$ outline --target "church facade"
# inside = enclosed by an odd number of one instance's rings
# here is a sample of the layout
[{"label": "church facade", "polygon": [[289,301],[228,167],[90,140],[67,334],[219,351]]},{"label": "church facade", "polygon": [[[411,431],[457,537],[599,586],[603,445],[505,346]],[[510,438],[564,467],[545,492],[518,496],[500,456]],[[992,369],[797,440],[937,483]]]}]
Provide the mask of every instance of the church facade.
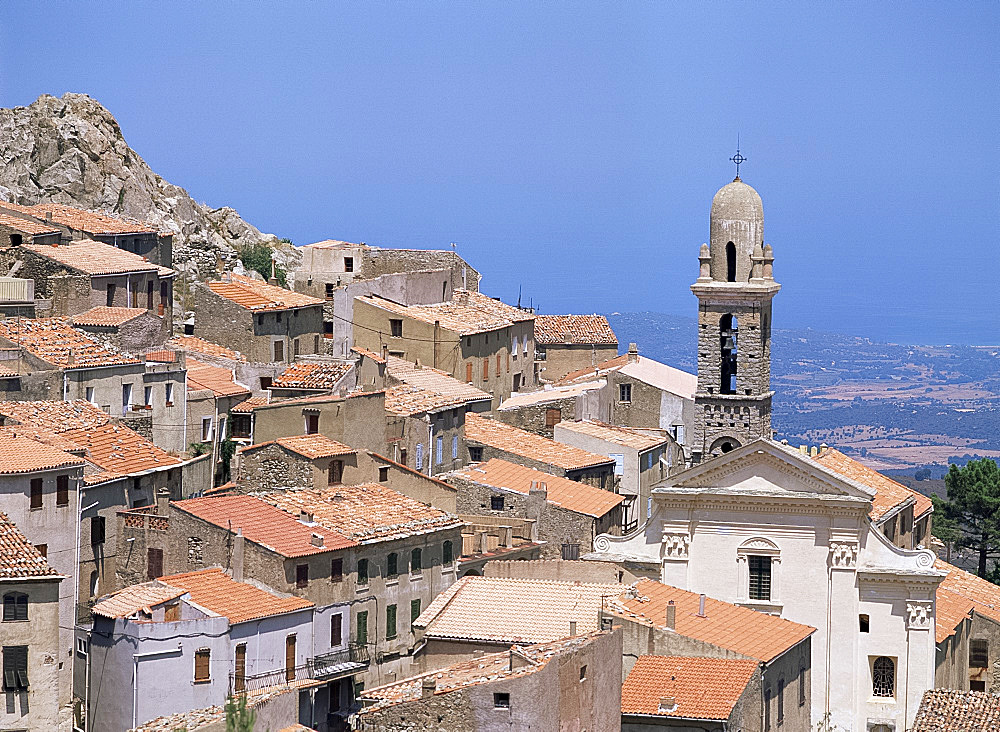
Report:
[{"label": "church facade", "polygon": [[[626,536],[599,536],[588,559],[618,562],[675,586],[815,627],[810,668],[799,671],[810,683],[813,724],[823,721],[852,732],[902,732],[912,724],[923,692],[935,684],[935,592],[945,573],[935,569],[932,551],[900,549],[887,539],[868,517],[877,490],[825,467],[819,459],[771,439],[769,375],[771,299],[780,287],[773,281],[771,249],[763,243],[763,212],[758,194],[738,179],[717,193],[712,209],[712,246],[702,246],[700,278],[692,288],[699,301],[699,365],[695,436],[702,449],[701,461],[653,487],[654,511],[644,526]],[[765,729],[778,730],[785,709],[800,701],[791,690],[798,678],[780,680],[765,692]]]}]

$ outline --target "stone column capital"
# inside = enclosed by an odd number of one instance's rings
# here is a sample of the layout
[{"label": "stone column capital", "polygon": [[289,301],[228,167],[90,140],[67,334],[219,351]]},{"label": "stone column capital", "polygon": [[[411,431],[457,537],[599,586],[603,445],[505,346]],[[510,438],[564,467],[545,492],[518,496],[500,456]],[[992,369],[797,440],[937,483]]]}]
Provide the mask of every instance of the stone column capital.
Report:
[{"label": "stone column capital", "polygon": [[907,616],[907,630],[930,630],[933,616],[933,602],[929,600],[906,600]]}]

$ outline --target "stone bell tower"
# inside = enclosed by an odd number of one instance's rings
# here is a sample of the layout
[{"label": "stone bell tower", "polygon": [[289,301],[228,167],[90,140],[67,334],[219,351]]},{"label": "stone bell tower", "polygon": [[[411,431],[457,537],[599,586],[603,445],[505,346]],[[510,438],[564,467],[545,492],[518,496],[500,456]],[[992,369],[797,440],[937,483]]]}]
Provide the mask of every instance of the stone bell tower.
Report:
[{"label": "stone bell tower", "polygon": [[781,287],[773,279],[771,246],[764,243],[762,201],[757,192],[737,175],[736,179],[717,192],[712,203],[710,221],[710,244],[702,244],[700,252],[700,275],[691,288],[699,302],[698,327],[698,378],[695,399],[695,431],[691,452],[695,462],[727,452],[761,437],[772,438],[771,422],[770,357],[772,299]]}]

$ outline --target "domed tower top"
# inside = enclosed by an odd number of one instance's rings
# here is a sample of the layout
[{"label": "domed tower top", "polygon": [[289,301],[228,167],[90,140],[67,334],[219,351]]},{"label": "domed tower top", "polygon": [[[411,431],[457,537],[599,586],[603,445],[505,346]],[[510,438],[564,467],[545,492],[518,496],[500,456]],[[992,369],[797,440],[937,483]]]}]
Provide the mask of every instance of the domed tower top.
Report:
[{"label": "domed tower top", "polygon": [[759,255],[764,245],[763,228],[763,206],[759,194],[737,176],[734,181],[719,189],[713,199],[710,218],[710,230],[711,278],[717,281],[748,282],[753,274],[753,255]]}]

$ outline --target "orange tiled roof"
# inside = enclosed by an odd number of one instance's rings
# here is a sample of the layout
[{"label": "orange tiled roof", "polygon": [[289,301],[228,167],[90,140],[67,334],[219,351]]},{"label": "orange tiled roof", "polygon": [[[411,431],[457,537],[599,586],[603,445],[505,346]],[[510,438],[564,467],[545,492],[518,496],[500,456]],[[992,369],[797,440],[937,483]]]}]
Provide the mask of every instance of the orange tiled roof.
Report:
[{"label": "orange tiled roof", "polygon": [[[32,236],[37,235],[54,233],[58,233],[59,230],[50,225],[0,212],[0,224]],[[0,201],[0,206],[5,206],[10,205]]]},{"label": "orange tiled roof", "polygon": [[263,396],[253,396],[230,408],[230,414],[252,414],[255,408],[266,405],[270,403],[270,398],[268,394]]},{"label": "orange tiled roof", "polygon": [[[652,715],[685,719],[727,720],[757,669],[759,663],[750,659],[739,659],[644,655],[639,658],[623,684],[621,710],[623,715],[631,714]],[[660,702],[663,697],[672,697],[676,705],[671,709],[661,709]]]},{"label": "orange tiled roof", "polygon": [[938,558],[934,565],[935,569],[943,570],[949,573],[938,587],[937,598],[936,636],[938,643],[951,635],[968,612],[969,603],[975,611],[1000,623],[1000,587],[987,580],[960,569]]},{"label": "orange tiled roof", "polygon": [[270,492],[261,495],[262,499],[294,515],[304,512],[312,514],[316,523],[331,529],[362,543],[368,543],[406,537],[461,526],[462,522],[458,517],[418,501],[380,484],[365,484],[357,486],[342,486]]},{"label": "orange tiled roof", "polygon": [[490,394],[471,385],[456,379],[447,372],[427,366],[420,366],[395,356],[389,356],[387,360],[387,374],[393,379],[407,385],[417,387],[440,394],[444,398],[453,398],[460,399],[466,403],[484,401],[492,399]]},{"label": "orange tiled roof", "polygon": [[[76,429],[87,430],[111,422],[111,416],[86,400],[64,401],[47,400],[45,401],[0,401],[0,415],[10,420],[14,420],[25,428],[37,429],[57,433],[65,430]],[[19,427],[18,432],[24,431]]]},{"label": "orange tiled roof", "polygon": [[622,354],[622,355],[609,359],[589,368],[581,369],[569,373],[556,383],[561,385],[571,383],[581,379],[588,380],[594,379],[595,375],[600,376],[606,375],[608,372],[620,369],[628,364],[628,354]]},{"label": "orange tiled roof", "polygon": [[[247,495],[220,495],[218,496],[189,499],[170,503],[173,508],[183,511],[211,524],[233,531],[241,530],[247,540],[261,545],[285,557],[297,557],[328,552],[356,546],[357,542],[331,529],[317,525],[307,525],[294,516],[256,497]],[[323,547],[312,543],[314,534],[323,537]]]},{"label": "orange tiled roof", "polygon": [[107,424],[87,429],[65,430],[60,434],[87,449],[87,460],[107,472],[117,475],[127,475],[165,467],[180,466],[182,461],[157,447],[151,442],[129,428],[115,424]]},{"label": "orange tiled roof", "polygon": [[242,275],[233,274],[230,281],[211,281],[206,284],[216,294],[246,309],[256,311],[269,311],[284,310],[323,304],[322,300]]},{"label": "orange tiled roof", "polygon": [[239,362],[246,362],[246,358],[238,352],[195,336],[177,335],[167,341],[167,345],[173,348],[194,353],[220,357]]},{"label": "orange tiled roof", "polygon": [[385,411],[398,416],[406,416],[452,408],[464,405],[466,400],[460,397],[444,395],[421,387],[404,384],[390,387],[385,390]]},{"label": "orange tiled roof", "polygon": [[68,244],[55,246],[34,244],[24,245],[25,249],[88,275],[94,276],[129,273],[154,272],[165,277],[175,274],[174,270],[159,266],[138,255],[102,242],[87,240],[80,240]]},{"label": "orange tiled roof", "polygon": [[1000,729],[1000,696],[985,692],[941,688],[925,690],[912,727],[908,732],[974,732]]},{"label": "orange tiled roof", "polygon": [[148,612],[151,608],[178,598],[186,594],[186,590],[155,581],[129,586],[100,599],[94,606],[92,610],[95,615],[114,619],[130,617],[142,611]]},{"label": "orange tiled roof", "polygon": [[338,362],[298,362],[287,367],[282,372],[272,383],[272,388],[301,389],[333,389],[352,367],[352,363]]},{"label": "orange tiled roof", "polygon": [[232,370],[227,368],[212,366],[191,359],[187,364],[188,391],[209,390],[219,397],[246,395],[251,393],[249,389],[235,382]]},{"label": "orange tiled roof", "polygon": [[537,643],[551,641],[569,636],[571,621],[576,622],[577,633],[589,633],[598,630],[599,612],[605,603],[625,590],[624,585],[476,576],[466,575],[436,597],[413,624],[426,630],[425,636],[503,643]]},{"label": "orange tiled roof", "polygon": [[935,608],[935,637],[936,643],[941,643],[955,633],[962,622],[968,618],[976,607],[976,603],[964,596],[940,586],[936,589]]},{"label": "orange tiled roof", "polygon": [[0,321],[0,336],[19,345],[38,358],[57,367],[72,368],[136,364],[142,363],[138,359],[100,343],[72,327],[68,318],[10,318]]},{"label": "orange tiled roof", "polygon": [[627,427],[614,425],[595,420],[584,420],[575,422],[563,421],[558,424],[560,428],[586,435],[609,442],[641,451],[647,450],[667,444],[668,440],[663,437],[650,435],[638,430]]},{"label": "orange tiled roof", "polygon": [[622,617],[654,627],[665,628],[667,603],[673,599],[676,609],[675,629],[678,634],[711,644],[765,662],[771,661],[812,634],[816,628],[711,598],[706,598],[705,617],[698,616],[700,598],[698,594],[650,580],[640,580],[635,586],[608,603],[607,610]]},{"label": "orange tiled roof", "polygon": [[355,346],[350,350],[366,357],[377,363],[387,363],[386,359],[380,355],[364,348]]},{"label": "orange tiled roof", "polygon": [[516,322],[522,322],[535,319],[534,315],[477,292],[456,290],[451,301],[435,304],[406,306],[375,296],[365,296],[356,298],[388,312],[432,324],[437,321],[445,329],[464,335],[468,335],[510,327]]},{"label": "orange tiled roof", "polygon": [[322,404],[337,402],[347,399],[381,396],[384,391],[372,391],[368,392],[356,390],[341,396],[337,394],[321,394],[283,399],[272,399],[268,397],[255,397],[240,404],[241,410],[248,413],[259,408],[286,406]]},{"label": "orange tiled roof", "polygon": [[31,577],[58,576],[56,570],[52,568],[38,550],[24,535],[5,513],[0,512],[0,578],[9,579],[15,579]]},{"label": "orange tiled roof", "polygon": [[573,344],[618,346],[618,340],[605,316],[595,315],[536,315],[534,330],[536,342],[541,345],[552,345]]},{"label": "orange tiled roof", "polygon": [[97,306],[72,318],[72,325],[99,326],[114,327],[122,325],[148,312],[145,308],[115,307]]},{"label": "orange tiled roof", "polygon": [[0,428],[0,474],[12,474],[48,470],[85,464],[84,460],[33,438],[18,434],[19,430],[11,428]]},{"label": "orange tiled roof", "polygon": [[533,482],[542,482],[546,484],[548,502],[571,511],[599,518],[604,516],[625,501],[623,496],[587,484],[542,472],[534,469],[495,458],[454,473],[477,483],[511,490],[527,496]]},{"label": "orange tiled roof", "polygon": [[930,498],[908,488],[861,463],[832,448],[828,448],[816,455],[814,459],[835,472],[852,479],[875,490],[876,494],[872,504],[870,515],[873,521],[877,521],[890,510],[912,499],[916,502],[913,511],[914,520],[932,509],[932,502]]},{"label": "orange tiled roof", "polygon": [[163,583],[189,591],[193,603],[225,617],[233,624],[315,607],[313,602],[298,597],[281,597],[246,583],[235,581],[219,567],[186,573],[166,576],[159,578]]},{"label": "orange tiled roof", "polygon": [[357,450],[347,445],[338,442],[324,435],[318,434],[306,434],[296,436],[284,437],[272,441],[241,447],[238,452],[243,453],[276,444],[288,450],[296,453],[310,460],[356,454]]},{"label": "orange tiled roof", "polygon": [[591,467],[613,463],[613,459],[554,441],[493,419],[487,418],[474,413],[468,413],[465,422],[465,433],[467,439],[543,463],[569,470]]},{"label": "orange tiled roof", "polygon": [[75,208],[67,205],[52,203],[41,203],[29,206],[0,202],[0,207],[14,209],[44,221],[47,213],[52,213],[52,222],[91,234],[123,234],[158,233],[157,226],[150,224],[107,215],[102,213]]}]

